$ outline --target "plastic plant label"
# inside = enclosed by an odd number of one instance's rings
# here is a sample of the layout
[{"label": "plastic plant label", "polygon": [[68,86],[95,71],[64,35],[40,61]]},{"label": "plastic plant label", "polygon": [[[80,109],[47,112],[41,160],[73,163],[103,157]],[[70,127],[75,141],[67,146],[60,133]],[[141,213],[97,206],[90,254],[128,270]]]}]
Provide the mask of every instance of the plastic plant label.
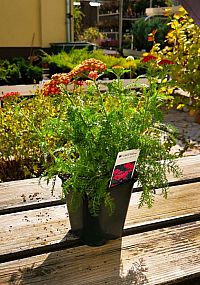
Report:
[{"label": "plastic plant label", "polygon": [[114,187],[116,186],[124,183],[130,181],[130,180],[133,176],[135,168],[135,167],[139,154],[140,151],[137,149],[133,149],[131,150],[123,151],[118,153],[115,164],[112,174],[110,183],[109,187]]}]

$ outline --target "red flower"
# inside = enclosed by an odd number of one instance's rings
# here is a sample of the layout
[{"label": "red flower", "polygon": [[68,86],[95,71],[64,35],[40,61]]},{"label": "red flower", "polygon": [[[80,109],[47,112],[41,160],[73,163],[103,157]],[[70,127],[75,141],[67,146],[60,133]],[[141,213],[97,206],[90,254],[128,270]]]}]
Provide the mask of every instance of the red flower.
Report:
[{"label": "red flower", "polygon": [[166,59],[163,59],[159,61],[158,64],[161,65],[167,65],[174,64],[174,62],[170,60]]},{"label": "red flower", "polygon": [[13,97],[21,95],[20,94],[20,92],[6,92],[8,93],[4,93],[2,97],[2,98],[9,97]]},{"label": "red flower", "polygon": [[84,81],[78,80],[73,82],[75,83],[73,84],[79,85],[77,86],[81,86],[84,85]]},{"label": "red flower", "polygon": [[158,58],[155,56],[150,54],[146,56],[140,61],[143,63],[145,63],[152,60],[156,60]]}]

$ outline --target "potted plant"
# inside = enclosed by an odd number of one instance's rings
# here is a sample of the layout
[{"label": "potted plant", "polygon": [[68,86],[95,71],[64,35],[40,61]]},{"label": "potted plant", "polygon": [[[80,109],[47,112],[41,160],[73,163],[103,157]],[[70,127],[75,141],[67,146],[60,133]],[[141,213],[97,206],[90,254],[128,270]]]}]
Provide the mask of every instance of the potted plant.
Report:
[{"label": "potted plant", "polygon": [[[44,175],[49,179],[58,175],[62,180],[63,192],[67,200],[72,232],[78,235],[85,243],[96,245],[102,244],[108,239],[121,236],[133,184],[136,180],[143,189],[140,200],[140,207],[145,203],[151,207],[154,199],[154,189],[158,187],[163,190],[163,195],[167,197],[167,173],[172,171],[174,175],[178,175],[179,170],[174,160],[174,155],[170,153],[170,149],[174,142],[172,128],[161,123],[162,117],[161,107],[164,102],[164,94],[160,93],[157,84],[150,79],[149,87],[141,87],[139,91],[132,88],[134,83],[125,87],[120,78],[127,71],[117,65],[108,71],[115,75],[116,79],[104,84],[99,80],[101,74],[106,72],[106,66],[103,62],[93,59],[88,59],[68,73],[56,74],[52,76],[51,80],[44,85],[42,92],[44,96],[51,96],[52,104],[57,110],[54,115],[47,119],[39,129],[35,128],[40,142],[41,149],[45,155]],[[122,183],[115,187],[109,187],[112,173],[118,153],[128,150],[136,150],[139,154],[136,166],[136,172]],[[51,145],[51,138],[56,137],[55,143]],[[117,229],[116,222],[119,218],[119,229]],[[126,171],[131,165],[126,165]]]}]

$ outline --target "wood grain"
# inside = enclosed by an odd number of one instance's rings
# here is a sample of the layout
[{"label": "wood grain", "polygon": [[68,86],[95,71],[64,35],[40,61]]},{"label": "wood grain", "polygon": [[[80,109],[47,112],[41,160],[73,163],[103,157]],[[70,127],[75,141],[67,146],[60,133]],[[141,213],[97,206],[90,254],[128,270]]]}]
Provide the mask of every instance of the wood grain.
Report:
[{"label": "wood grain", "polygon": [[[3,209],[12,208],[18,206],[24,206],[34,204],[38,204],[51,201],[59,201],[62,195],[61,182],[59,178],[56,181],[56,186],[53,195],[51,193],[51,182],[48,186],[43,179],[39,185],[39,178],[32,178],[34,179],[29,179],[10,182],[0,183],[0,194],[1,192],[0,201],[0,211]],[[180,166],[183,172],[182,176],[179,178],[175,178],[169,175],[169,180],[170,182],[174,181],[178,181],[196,178],[199,177],[200,169],[200,155],[196,155],[178,159],[178,163]]]},{"label": "wood grain", "polygon": [[122,284],[120,285],[131,284],[138,285],[147,284],[151,285],[164,284],[172,284],[172,282],[184,280],[193,276],[200,276],[200,222],[193,223],[182,225],[130,236],[110,242],[104,246],[96,248],[85,246],[78,247],[36,256],[6,263],[0,265],[0,285],[15,284],[53,285],[57,284],[62,285],[101,285],[106,284],[113,285]]},{"label": "wood grain", "polygon": [[200,182],[192,183],[181,185],[169,187],[168,194],[168,199],[163,198],[159,189],[157,191],[157,195],[155,195],[155,201],[152,208],[148,208],[146,205],[138,209],[138,205],[140,197],[140,193],[133,193],[129,205],[129,209],[127,215],[126,223],[126,227],[130,227],[134,224],[138,224],[145,223],[145,221],[151,221],[159,219],[169,219],[167,218],[188,214],[194,214],[200,212]]},{"label": "wood grain", "polygon": [[[0,216],[0,255],[27,250],[43,246],[60,243],[59,242],[64,239],[70,227],[70,225],[67,213],[67,209],[65,205],[60,205],[58,206],[50,207],[5,215]],[[190,214],[200,213],[200,182],[198,183],[193,183],[186,185],[174,186],[170,188],[170,193],[168,198],[166,201],[162,196],[157,195],[154,206],[151,208],[143,207],[138,209],[139,193],[133,193],[131,199],[124,228],[127,229],[141,225],[154,223],[157,221],[161,221]]]}]

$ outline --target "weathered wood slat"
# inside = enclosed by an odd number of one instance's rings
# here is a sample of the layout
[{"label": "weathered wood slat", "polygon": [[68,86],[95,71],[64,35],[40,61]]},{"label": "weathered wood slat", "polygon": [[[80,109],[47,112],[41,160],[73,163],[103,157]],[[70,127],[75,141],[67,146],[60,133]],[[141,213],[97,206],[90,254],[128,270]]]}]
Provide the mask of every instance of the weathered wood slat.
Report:
[{"label": "weathered wood slat", "polygon": [[[16,207],[21,207],[29,205],[46,203],[50,202],[55,202],[55,201],[59,203],[62,191],[61,188],[61,183],[60,179],[57,179],[55,190],[53,196],[51,193],[51,184],[47,185],[44,179],[39,186],[39,178],[32,178],[34,179],[29,179],[10,182],[0,183],[0,194],[1,192],[0,201],[0,215],[4,210]],[[169,181],[172,182],[197,178],[199,178],[200,168],[200,154],[195,156],[191,156],[179,159],[178,162],[180,166],[183,171],[183,176],[177,179],[169,175]]]},{"label": "weathered wood slat", "polygon": [[169,187],[168,198],[166,199],[161,195],[159,190],[157,190],[158,195],[156,195],[154,204],[152,208],[148,208],[146,205],[138,209],[138,205],[140,197],[140,193],[133,193],[130,201],[128,213],[127,212],[126,226],[128,227],[132,225],[134,220],[134,224],[141,223],[146,221],[150,221],[172,217],[178,216],[186,214],[194,214],[200,212],[200,182],[195,182],[197,183],[193,183]]},{"label": "weathered wood slat", "polygon": [[0,216],[0,255],[15,252],[21,251],[60,242],[65,236],[70,228],[69,220],[67,214],[67,209],[65,205],[60,205],[41,209],[22,212],[19,213]]},{"label": "weathered wood slat", "polygon": [[53,252],[19,260],[0,264],[0,284],[4,285],[9,284],[16,284],[53,285],[57,284],[62,285],[100,285],[107,284],[111,285],[122,284],[133,284],[137,285],[146,284],[150,285],[165,284],[171,284],[175,281],[181,281],[191,277],[200,277],[200,222],[196,222],[182,225],[130,236],[110,242],[104,246],[96,248],[92,248],[87,246],[81,246],[74,248]]},{"label": "weathered wood slat", "polygon": [[61,183],[60,179],[56,179],[55,189],[52,196],[51,190],[52,186],[51,181],[47,186],[47,182],[41,179],[35,178],[30,179],[20,180],[17,181],[0,183],[0,194],[1,192],[0,201],[0,210],[7,208],[12,208],[12,207],[28,205],[35,203],[42,203],[50,201],[55,201],[60,200],[62,193],[61,187]]},{"label": "weathered wood slat", "polygon": [[[67,215],[67,209],[65,205],[59,205],[61,206],[56,206],[5,215],[0,216],[0,255],[5,255],[11,253],[57,244],[64,239],[67,233],[70,228],[70,224]],[[125,224],[125,229],[136,228],[140,226],[153,224],[159,221],[164,221],[178,217],[186,218],[189,215],[200,214],[200,182],[171,187],[169,196],[167,200],[161,196],[157,195],[154,206],[150,209],[143,207],[138,209],[139,193],[133,193],[131,199]]]},{"label": "weathered wood slat", "polygon": [[200,155],[196,155],[192,156],[189,156],[177,159],[177,162],[180,167],[180,168],[182,171],[182,176],[178,178],[174,178],[170,173],[168,176],[168,181],[171,182],[185,180],[199,178],[200,176]]},{"label": "weathered wood slat", "polygon": [[0,86],[0,98],[3,97],[3,94],[11,92],[19,92],[20,94],[20,96],[24,96],[33,95],[39,87],[40,88],[41,88],[41,84],[30,84],[26,85],[14,85],[8,86],[10,85]]}]

